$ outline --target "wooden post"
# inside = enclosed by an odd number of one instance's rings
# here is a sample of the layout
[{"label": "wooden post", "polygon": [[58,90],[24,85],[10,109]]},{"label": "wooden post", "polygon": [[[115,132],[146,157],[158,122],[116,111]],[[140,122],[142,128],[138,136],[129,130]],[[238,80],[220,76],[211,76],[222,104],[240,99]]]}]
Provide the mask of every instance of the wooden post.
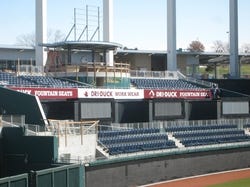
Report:
[{"label": "wooden post", "polygon": [[83,145],[83,131],[82,124],[80,124],[80,128],[81,140],[81,145]]},{"label": "wooden post", "polygon": [[66,121],[64,125],[65,125],[65,148],[67,145],[67,126]]}]

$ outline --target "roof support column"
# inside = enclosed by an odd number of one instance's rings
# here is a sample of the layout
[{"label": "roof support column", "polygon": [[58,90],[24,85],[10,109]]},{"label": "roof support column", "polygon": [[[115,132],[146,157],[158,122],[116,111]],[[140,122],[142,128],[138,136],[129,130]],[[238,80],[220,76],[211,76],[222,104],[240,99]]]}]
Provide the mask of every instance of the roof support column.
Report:
[{"label": "roof support column", "polygon": [[229,31],[230,39],[230,76],[233,78],[240,78],[240,69],[238,57],[238,0],[230,0],[229,10],[230,18],[230,33]]},{"label": "roof support column", "polygon": [[[106,42],[112,42],[113,40],[113,0],[103,0],[103,40]],[[112,51],[108,51],[106,54],[106,61],[108,66],[113,66],[114,64],[114,52]]]},{"label": "roof support column", "polygon": [[176,47],[176,0],[167,0],[167,70],[171,71],[175,71],[177,70],[177,66]]},{"label": "roof support column", "polygon": [[67,65],[71,65],[72,63],[72,52],[71,47],[69,44],[67,47],[67,53],[68,51],[67,57],[68,55],[67,64]]},{"label": "roof support column", "polygon": [[[47,54],[44,50],[44,47],[40,46],[40,44],[48,42],[47,41],[47,0],[36,0],[36,43],[35,50],[36,66],[38,66],[42,67],[46,64],[47,58]],[[42,70],[43,72],[43,67]]]}]

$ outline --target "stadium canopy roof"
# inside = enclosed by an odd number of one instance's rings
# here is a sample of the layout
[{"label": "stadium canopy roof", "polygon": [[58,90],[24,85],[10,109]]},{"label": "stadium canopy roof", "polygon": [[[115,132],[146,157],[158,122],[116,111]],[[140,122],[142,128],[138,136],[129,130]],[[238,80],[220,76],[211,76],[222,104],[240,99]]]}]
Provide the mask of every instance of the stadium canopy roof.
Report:
[{"label": "stadium canopy roof", "polygon": [[58,42],[54,43],[42,44],[40,45],[49,48],[56,48],[64,50],[69,50],[67,49],[76,50],[84,50],[97,51],[101,51],[116,50],[117,48],[121,48],[122,46],[121,44],[110,42],[105,42],[87,41],[66,41],[62,42]]},{"label": "stadium canopy roof", "polygon": [[30,46],[18,45],[10,45],[0,44],[0,49],[4,49],[17,50],[34,50],[34,47]]}]

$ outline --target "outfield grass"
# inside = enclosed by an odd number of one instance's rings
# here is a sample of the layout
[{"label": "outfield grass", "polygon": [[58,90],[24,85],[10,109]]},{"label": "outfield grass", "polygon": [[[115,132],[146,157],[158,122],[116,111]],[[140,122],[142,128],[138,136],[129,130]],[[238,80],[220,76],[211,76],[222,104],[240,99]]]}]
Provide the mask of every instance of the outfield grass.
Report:
[{"label": "outfield grass", "polygon": [[[229,65],[221,65],[217,66],[217,78],[223,78],[223,75],[225,75],[229,73]],[[250,64],[242,64],[241,67],[241,74],[244,78],[244,75],[250,75]],[[198,70],[199,73],[203,75],[205,74],[209,74],[213,76],[214,74],[214,70],[210,71],[211,72],[206,72],[206,67],[204,66],[205,67],[200,67]]]},{"label": "outfield grass", "polygon": [[229,182],[227,182],[222,184],[212,185],[207,187],[250,187],[250,178],[246,178],[248,179],[242,179]]}]

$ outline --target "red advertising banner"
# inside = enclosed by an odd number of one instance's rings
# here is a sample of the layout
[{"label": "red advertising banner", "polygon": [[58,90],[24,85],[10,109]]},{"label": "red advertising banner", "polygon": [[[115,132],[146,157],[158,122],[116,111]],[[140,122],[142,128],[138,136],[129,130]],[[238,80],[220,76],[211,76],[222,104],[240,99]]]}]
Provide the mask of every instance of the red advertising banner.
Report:
[{"label": "red advertising banner", "polygon": [[38,96],[41,100],[54,99],[73,99],[78,98],[78,93],[77,89],[65,88],[38,88],[20,87],[9,87],[10,89],[18,91],[24,93]]},{"label": "red advertising banner", "polygon": [[148,99],[151,98],[174,98],[181,99],[179,98],[186,99],[200,99],[211,98],[211,94],[210,90],[144,90],[144,97]]},{"label": "red advertising banner", "polygon": [[86,89],[78,88],[80,89],[74,88],[41,88],[19,87],[9,87],[10,89],[18,91],[24,93],[38,96],[41,100],[58,99],[67,99],[88,98],[92,98],[92,99],[96,98],[103,99],[107,98],[122,99],[150,99],[165,98],[186,99],[200,99],[211,98],[211,94],[210,90],[202,89],[204,90],[157,90],[123,89]]}]

